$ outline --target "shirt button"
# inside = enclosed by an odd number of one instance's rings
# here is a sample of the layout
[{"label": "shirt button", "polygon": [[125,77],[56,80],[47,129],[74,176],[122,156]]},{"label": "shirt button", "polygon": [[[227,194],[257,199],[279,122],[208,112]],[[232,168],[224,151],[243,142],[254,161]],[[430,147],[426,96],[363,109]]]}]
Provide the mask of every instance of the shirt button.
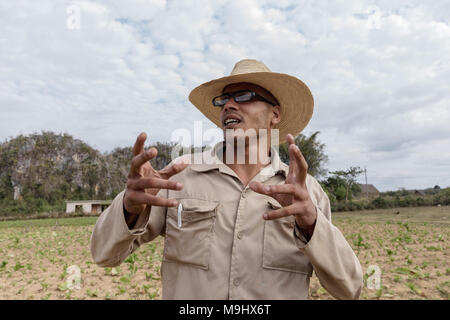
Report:
[{"label": "shirt button", "polygon": [[240,230],[237,234],[237,238],[240,239],[242,239],[242,233]]},{"label": "shirt button", "polygon": [[233,282],[233,283],[235,286],[239,286],[241,281],[239,278],[235,278]]}]

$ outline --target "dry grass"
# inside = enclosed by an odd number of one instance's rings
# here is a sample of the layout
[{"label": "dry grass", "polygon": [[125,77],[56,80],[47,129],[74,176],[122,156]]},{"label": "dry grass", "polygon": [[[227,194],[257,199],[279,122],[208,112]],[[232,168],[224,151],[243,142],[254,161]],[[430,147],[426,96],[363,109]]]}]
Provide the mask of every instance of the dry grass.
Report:
[{"label": "dry grass", "polygon": [[[101,268],[93,264],[89,249],[89,240],[96,217],[82,217],[67,219],[53,219],[0,222],[0,299],[161,299],[160,264],[163,247],[162,238],[143,246],[118,268]],[[333,215],[333,222],[344,234],[356,253],[365,271],[369,265],[377,265],[381,271],[381,288],[377,290],[364,287],[360,299],[449,299],[450,285],[449,249],[448,242],[450,235],[450,207],[439,208],[416,208],[337,213]],[[79,266],[81,274],[81,289],[68,289],[67,284],[68,275],[67,268],[72,265]],[[329,299],[333,298],[320,285],[315,274],[311,280],[310,299]]]}]

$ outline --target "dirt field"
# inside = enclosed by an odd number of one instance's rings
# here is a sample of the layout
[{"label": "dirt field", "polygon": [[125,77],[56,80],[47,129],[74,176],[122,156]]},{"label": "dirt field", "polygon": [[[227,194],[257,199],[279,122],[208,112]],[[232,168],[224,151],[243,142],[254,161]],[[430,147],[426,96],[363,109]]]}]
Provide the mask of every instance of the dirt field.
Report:
[{"label": "dirt field", "polygon": [[[80,218],[32,220],[0,222],[0,299],[161,299],[160,262],[162,254],[162,238],[143,246],[119,267],[113,268],[101,268],[93,264],[89,249],[89,240],[96,217],[84,217]],[[361,295],[361,299],[449,299],[450,285],[449,241],[450,235],[450,207],[434,207],[432,208],[408,208],[372,211],[335,213],[332,221],[344,234],[356,253],[366,273],[369,266],[374,265],[380,273],[381,282],[379,289],[368,289],[377,273],[366,274],[366,284]],[[310,299],[333,299],[320,284],[314,274],[311,280]],[[77,290],[77,268],[78,268],[81,280]]]}]

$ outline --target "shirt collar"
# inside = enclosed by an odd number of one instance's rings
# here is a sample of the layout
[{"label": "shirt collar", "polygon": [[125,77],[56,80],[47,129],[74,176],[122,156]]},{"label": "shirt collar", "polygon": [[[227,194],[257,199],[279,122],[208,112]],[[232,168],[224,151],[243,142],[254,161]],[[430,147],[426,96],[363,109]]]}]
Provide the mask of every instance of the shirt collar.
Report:
[{"label": "shirt collar", "polygon": [[[192,155],[191,169],[198,172],[204,172],[213,170],[217,169],[221,172],[226,173],[230,173],[235,174],[223,161],[223,157],[225,142],[223,141],[218,143],[211,149],[207,150],[202,153]],[[288,166],[282,162],[279,156],[278,149],[273,146],[271,148],[271,160],[270,164],[265,167],[260,171],[259,175],[263,176],[263,178],[268,178],[273,176],[277,174],[283,174],[286,178],[288,174]]]}]

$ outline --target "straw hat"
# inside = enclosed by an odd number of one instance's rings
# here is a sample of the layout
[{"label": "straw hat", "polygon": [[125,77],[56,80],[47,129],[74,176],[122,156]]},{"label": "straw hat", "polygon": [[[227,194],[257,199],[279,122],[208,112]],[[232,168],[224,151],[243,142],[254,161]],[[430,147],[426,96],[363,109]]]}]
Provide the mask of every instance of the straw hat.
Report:
[{"label": "straw hat", "polygon": [[295,137],[306,127],[312,116],[314,103],[312,95],[308,87],[300,80],[292,76],[286,74],[271,72],[265,64],[257,60],[245,59],[236,63],[230,75],[228,76],[207,82],[193,89],[189,95],[189,99],[205,116],[219,127],[223,127],[220,121],[220,116],[221,108],[212,106],[212,99],[216,96],[221,95],[224,87],[230,84],[242,82],[252,83],[262,87],[270,92],[278,101],[280,105],[281,121],[274,128],[279,130],[279,144],[286,142],[286,136],[289,132]]}]

